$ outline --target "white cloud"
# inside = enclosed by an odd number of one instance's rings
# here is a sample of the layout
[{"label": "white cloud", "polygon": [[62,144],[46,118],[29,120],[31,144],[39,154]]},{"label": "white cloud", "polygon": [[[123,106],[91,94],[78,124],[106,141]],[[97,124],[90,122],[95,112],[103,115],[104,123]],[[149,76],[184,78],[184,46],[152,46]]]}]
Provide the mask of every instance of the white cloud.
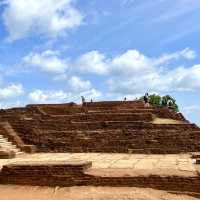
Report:
[{"label": "white cloud", "polygon": [[94,99],[98,99],[102,96],[101,92],[92,87],[92,86],[91,82],[87,80],[83,80],[83,79],[77,76],[73,76],[67,81],[67,85],[66,89],[68,90],[42,90],[38,89],[34,90],[28,94],[29,99],[34,103],[60,103],[74,101],[72,102],[77,102],[79,103],[81,99],[81,96],[84,96],[86,100]]},{"label": "white cloud", "polygon": [[24,104],[20,101],[18,100],[13,102],[9,102],[5,101],[7,102],[3,101],[5,102],[0,102],[0,108],[2,109],[6,109],[16,107],[22,107],[23,105]]},{"label": "white cloud", "polygon": [[170,71],[166,73],[160,73],[158,72],[140,75],[135,74],[131,77],[122,77],[119,81],[119,77],[113,77],[109,80],[108,84],[110,85],[110,90],[113,92],[118,92],[124,94],[128,94],[149,91],[165,92],[180,91],[193,91],[199,89],[200,89],[200,65],[197,65],[189,68],[185,68],[181,67]]},{"label": "white cloud", "polygon": [[31,91],[28,96],[31,102],[36,103],[61,103],[73,101],[74,102],[78,102],[78,104],[81,100],[81,96],[85,96],[86,100],[90,101],[88,100],[92,99],[95,100],[99,99],[102,95],[101,92],[95,89],[91,88],[91,89],[84,91],[80,92],[82,93],[71,92],[73,91],[66,92],[62,90],[48,90],[44,91],[39,89]]},{"label": "white cloud", "polygon": [[91,83],[89,83],[91,82],[87,80],[87,81],[82,80],[81,78],[76,76],[72,76],[68,82],[70,86],[72,91],[77,93],[78,92],[82,92],[90,90],[92,87]]},{"label": "white cloud", "polygon": [[196,58],[196,52],[192,50],[189,48],[184,48],[186,49],[169,54],[165,54],[157,58],[154,58],[148,57],[144,55],[138,51],[133,49],[128,50],[124,53],[116,56],[113,58],[108,58],[103,54],[97,51],[91,51],[84,54],[77,59],[76,64],[77,68],[80,70],[84,73],[88,73],[100,75],[116,74],[125,75],[127,76],[136,73],[137,75],[147,73],[154,73],[159,69],[155,68],[161,65],[165,64],[165,66],[169,62],[173,60],[177,60],[182,58],[184,59],[191,60]]},{"label": "white cloud", "polygon": [[[149,57],[143,54],[136,50],[129,50],[122,54],[116,56],[112,58],[108,58],[102,54],[97,51],[87,52],[89,53],[84,54],[81,58],[86,56],[87,59],[82,59],[81,65],[76,66],[88,73],[94,73],[103,75],[107,75],[108,79],[107,83],[109,87],[110,92],[113,93],[130,94],[143,92],[147,90],[150,91],[164,92],[171,91],[190,91],[195,90],[200,88],[200,65],[196,65],[188,68],[184,67],[169,68],[170,64],[174,62],[173,64],[182,59],[191,60],[196,58],[196,52],[188,48],[169,54],[165,54],[159,57]],[[99,73],[104,72],[106,73]]]},{"label": "white cloud", "polygon": [[[184,59],[189,61],[196,58],[196,52],[187,47],[185,49],[172,53],[165,54],[158,57],[151,57],[143,54],[137,50],[131,49],[123,53],[113,57],[107,57],[103,54],[97,51],[88,52],[73,60],[71,59],[61,59],[58,52],[51,51],[47,51],[40,54],[31,54],[25,57],[24,60],[28,65],[39,67],[42,71],[53,72],[54,80],[59,80],[66,81],[68,85],[69,94],[69,99],[79,98],[80,95],[84,93],[89,96],[93,96],[99,98],[103,95],[99,91],[94,88],[89,80],[83,80],[85,79],[83,75],[96,75],[100,76],[98,81],[105,81],[106,90],[105,93],[109,93],[116,97],[125,96],[130,96],[134,94],[142,93],[146,91],[150,92],[152,91],[161,93],[175,91],[195,91],[200,89],[200,65],[195,65],[190,67],[176,66],[177,62]],[[169,66],[172,62],[173,67]]]},{"label": "white cloud", "polygon": [[87,53],[82,55],[76,62],[77,67],[83,72],[85,73],[89,73],[101,75],[104,75],[108,73],[107,65],[107,61],[105,60],[105,56],[97,51],[91,51]]},{"label": "white cloud", "polygon": [[60,34],[78,26],[82,23],[83,17],[79,11],[72,6],[73,0],[6,0],[6,7],[4,10],[3,15],[4,23],[8,31],[9,35],[8,39],[11,41],[17,40],[23,38],[29,34],[34,33],[40,35],[44,35],[56,37]]},{"label": "white cloud", "polygon": [[145,72],[141,74],[136,73],[131,76],[120,77],[116,76],[111,77],[108,83],[110,86],[110,90],[113,92],[118,92],[124,94],[128,94],[149,91],[165,92],[176,91],[192,91],[199,90],[200,88],[200,65],[196,65],[188,68],[181,67],[163,72],[158,69],[160,68],[155,69],[151,72]]},{"label": "white cloud", "polygon": [[190,48],[186,48],[180,51],[178,51],[174,53],[169,54],[165,54],[160,57],[155,59],[154,61],[154,65],[159,65],[164,64],[171,61],[172,60],[177,60],[183,58],[183,59],[192,60],[196,58],[197,56],[196,52],[190,49]]},{"label": "white cloud", "polygon": [[35,90],[29,93],[29,98],[32,102],[37,103],[60,103],[65,101],[66,99],[67,101],[68,94],[61,90],[57,91],[44,91],[37,89],[39,90]]},{"label": "white cloud", "polygon": [[180,52],[180,55],[187,59],[191,60],[196,58],[197,57],[197,53],[189,48],[187,48],[183,50]]},{"label": "white cloud", "polygon": [[25,57],[23,59],[24,63],[29,66],[33,67],[37,67],[38,68],[42,71],[52,73],[64,73],[67,68],[68,68],[68,64],[66,60],[64,60],[59,57],[59,53],[55,51],[48,50],[41,53],[31,53]]},{"label": "white cloud", "polygon": [[24,93],[23,86],[20,84],[13,84],[9,85],[7,87],[1,88],[0,89],[0,101],[4,100],[8,100],[8,99],[16,97],[22,95]]},{"label": "white cloud", "polygon": [[80,92],[81,96],[84,96],[87,101],[90,101],[92,99],[93,100],[97,100],[102,98],[103,97],[101,91],[97,90],[93,88],[94,89],[87,90],[89,91],[85,91],[81,93]]},{"label": "white cloud", "polygon": [[109,67],[110,73],[116,73],[122,75],[131,75],[131,76],[135,73],[137,73],[137,75],[142,74],[145,72],[148,73],[154,70],[153,69],[153,68],[151,59],[148,58],[136,50],[129,50],[123,54],[117,56],[110,62],[110,66]]}]

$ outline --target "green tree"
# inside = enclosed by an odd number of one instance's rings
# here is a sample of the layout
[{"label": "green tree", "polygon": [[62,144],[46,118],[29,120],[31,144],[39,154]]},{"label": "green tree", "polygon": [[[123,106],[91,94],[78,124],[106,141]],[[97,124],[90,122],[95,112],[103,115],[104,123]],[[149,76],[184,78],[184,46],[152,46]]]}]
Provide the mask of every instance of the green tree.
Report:
[{"label": "green tree", "polygon": [[[169,107],[175,111],[176,112],[180,111],[179,110],[177,103],[176,105],[176,100],[172,97],[169,95],[161,96],[157,94],[152,94],[150,95],[149,96],[149,103],[154,106],[159,107]],[[140,97],[140,100],[143,100],[144,98],[144,96]],[[170,102],[170,105],[167,104]]]},{"label": "green tree", "polygon": [[[179,110],[177,103],[176,105],[176,100],[172,97],[169,95],[164,96],[162,97],[161,106],[166,107],[167,106],[171,106],[169,107],[172,108],[174,111],[178,112]],[[171,102],[170,105],[168,105],[169,100]]]},{"label": "green tree", "polygon": [[149,96],[149,103],[152,105],[156,106],[160,106],[161,105],[161,101],[162,97],[158,96],[160,95],[153,94]]}]

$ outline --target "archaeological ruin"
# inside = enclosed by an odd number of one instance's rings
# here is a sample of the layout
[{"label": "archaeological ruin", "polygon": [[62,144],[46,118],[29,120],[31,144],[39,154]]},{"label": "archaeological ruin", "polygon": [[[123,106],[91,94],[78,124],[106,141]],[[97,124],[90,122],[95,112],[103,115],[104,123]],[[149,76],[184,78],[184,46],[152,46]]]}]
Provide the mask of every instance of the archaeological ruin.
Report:
[{"label": "archaeological ruin", "polygon": [[40,186],[61,186],[65,187],[74,186],[92,186],[133,187],[150,188],[189,194],[200,197],[200,128],[196,125],[188,121],[181,113],[177,113],[167,107],[163,108],[151,106],[146,108],[141,100],[135,101],[116,101],[86,102],[82,105],[73,103],[59,104],[50,104],[28,105],[26,107],[5,109],[0,110],[0,184],[10,184]]}]

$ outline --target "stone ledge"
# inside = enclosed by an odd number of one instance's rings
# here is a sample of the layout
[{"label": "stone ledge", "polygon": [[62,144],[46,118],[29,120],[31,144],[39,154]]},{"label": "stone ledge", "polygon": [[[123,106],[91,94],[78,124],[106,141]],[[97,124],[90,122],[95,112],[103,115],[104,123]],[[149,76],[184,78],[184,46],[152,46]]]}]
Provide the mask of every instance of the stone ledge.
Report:
[{"label": "stone ledge", "polygon": [[197,158],[196,160],[196,164],[200,164],[200,158]]},{"label": "stone ledge", "polygon": [[195,159],[200,158],[200,153],[192,153],[192,154],[191,158]]},{"label": "stone ledge", "polygon": [[70,167],[72,166],[77,167],[75,166],[79,167],[81,166],[85,168],[86,169],[90,168],[92,166],[92,162],[88,161],[66,161],[60,160],[62,161],[57,160],[49,161],[41,160],[43,161],[36,161],[32,160],[34,161],[17,161],[6,165],[3,167],[15,168],[25,166],[28,168],[29,167],[36,166],[34,167],[41,166],[45,167],[48,166],[61,166]]},{"label": "stone ledge", "polygon": [[0,151],[0,159],[10,159],[15,158],[16,155],[15,152],[11,151]]},{"label": "stone ledge", "polygon": [[25,145],[21,146],[22,151],[26,152],[27,153],[32,153],[30,154],[35,153],[37,152],[37,148],[33,145]]}]

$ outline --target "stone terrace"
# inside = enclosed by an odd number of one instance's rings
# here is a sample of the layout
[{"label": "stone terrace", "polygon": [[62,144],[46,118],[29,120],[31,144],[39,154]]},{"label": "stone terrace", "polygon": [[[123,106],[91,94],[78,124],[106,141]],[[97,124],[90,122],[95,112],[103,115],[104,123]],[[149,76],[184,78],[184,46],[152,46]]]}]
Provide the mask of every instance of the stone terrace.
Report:
[{"label": "stone terrace", "polygon": [[196,196],[200,196],[199,190],[200,180],[199,174],[200,170],[194,159],[188,154],[153,155],[137,154],[116,154],[94,153],[61,153],[57,154],[53,153],[41,153],[29,155],[25,154],[11,160],[9,159],[4,159],[0,160],[0,165],[3,166],[2,171],[0,174],[0,183],[29,185],[64,186],[86,185],[97,186],[123,186],[146,187],[171,191],[190,193]]},{"label": "stone terrace", "polygon": [[[39,152],[61,152],[81,153],[88,152],[99,153],[97,152],[107,153],[176,153],[200,151],[200,129],[194,124],[190,124],[180,113],[176,113],[167,108],[145,107],[143,102],[139,101],[128,101],[124,102],[118,101],[113,101],[109,102],[100,102],[86,103],[83,105],[78,105],[73,103],[56,105],[30,105],[24,108],[17,108],[0,111],[0,121],[8,121],[17,134],[23,140],[25,144],[36,146]],[[163,124],[153,123],[157,119],[168,119],[173,120],[173,124],[167,123]]]},{"label": "stone terrace", "polygon": [[40,105],[29,105],[24,108],[16,108],[4,110],[0,110],[0,130],[2,129],[3,138],[7,137],[7,141],[19,148],[22,151],[33,153],[37,150],[36,154],[22,154],[12,159],[0,159],[0,165],[2,168],[0,174],[0,184],[11,184],[61,186],[90,185],[97,186],[123,186],[146,187],[171,191],[190,192],[200,196],[199,189],[200,181],[198,160],[192,158],[192,153],[196,153],[200,152],[200,129],[196,125],[189,122],[180,113],[176,113],[168,108],[145,107],[143,102],[139,101],[128,101],[124,102],[116,101],[110,102],[102,102],[86,103],[82,105],[78,105],[73,103],[66,104]]},{"label": "stone terrace", "polygon": [[119,170],[120,174],[122,172],[121,169],[131,169],[133,173],[139,174],[150,173],[152,169],[154,174],[156,173],[159,175],[186,175],[184,176],[193,175],[197,175],[197,169],[195,163],[195,159],[191,159],[191,154],[173,154],[159,155],[153,154],[155,155],[149,154],[151,155],[143,154],[125,154],[113,153],[115,154],[109,153],[37,153],[33,154],[25,154],[17,157],[13,159],[0,159],[0,166],[12,163],[18,163],[22,162],[24,163],[33,161],[40,161],[41,163],[45,163],[59,161],[73,162],[78,161],[85,161],[92,162],[92,166],[90,170],[95,171],[100,169],[105,172],[109,169],[111,175],[115,176],[115,170]]}]

